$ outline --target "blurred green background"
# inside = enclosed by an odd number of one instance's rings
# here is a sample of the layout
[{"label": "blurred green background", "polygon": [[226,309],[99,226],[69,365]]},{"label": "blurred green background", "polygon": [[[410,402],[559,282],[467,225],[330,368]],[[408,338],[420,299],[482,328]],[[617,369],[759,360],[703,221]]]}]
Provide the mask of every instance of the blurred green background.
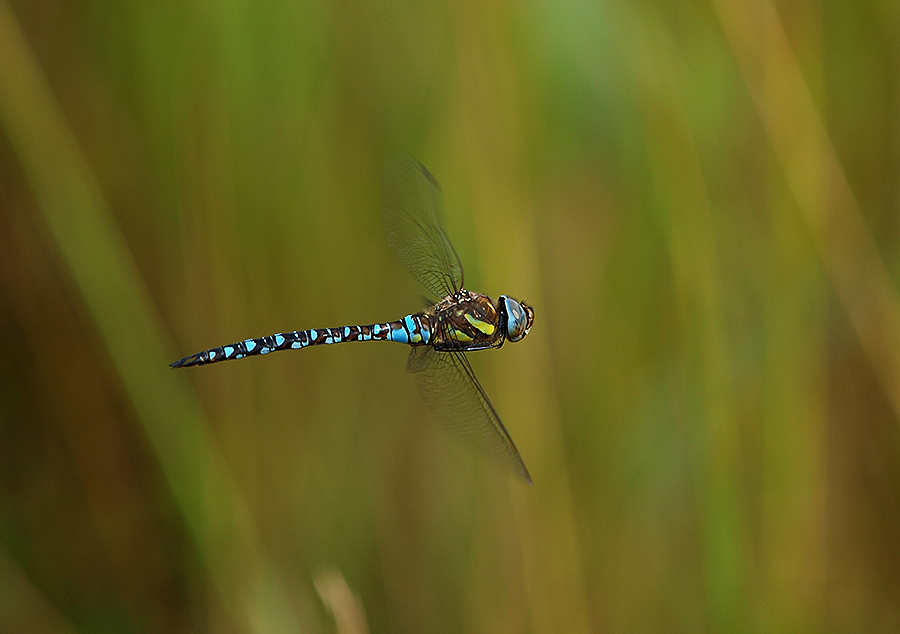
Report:
[{"label": "blurred green background", "polygon": [[[900,620],[900,13],[896,3],[645,0],[593,2],[36,2],[0,0],[0,630],[8,632],[897,632]],[[392,257],[381,230],[381,189],[386,161],[397,153],[418,156],[444,185],[449,232],[466,266],[470,289],[525,298],[536,307],[536,324],[526,341],[471,358],[535,479],[531,488],[442,431],[418,396],[399,344],[331,346],[176,372],[167,363],[201,349],[285,330],[383,321],[421,309],[423,292]]]}]

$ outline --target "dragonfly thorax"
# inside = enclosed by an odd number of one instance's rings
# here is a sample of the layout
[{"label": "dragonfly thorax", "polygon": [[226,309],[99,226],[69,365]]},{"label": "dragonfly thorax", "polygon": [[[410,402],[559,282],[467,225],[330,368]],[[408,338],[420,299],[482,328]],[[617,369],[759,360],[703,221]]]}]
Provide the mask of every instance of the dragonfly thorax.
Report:
[{"label": "dragonfly thorax", "polygon": [[430,318],[432,336],[429,343],[439,350],[450,350],[469,351],[500,347],[505,340],[519,341],[526,335],[533,321],[533,309],[507,296],[502,296],[497,300],[481,294],[461,289],[452,295],[448,296],[424,313]]}]

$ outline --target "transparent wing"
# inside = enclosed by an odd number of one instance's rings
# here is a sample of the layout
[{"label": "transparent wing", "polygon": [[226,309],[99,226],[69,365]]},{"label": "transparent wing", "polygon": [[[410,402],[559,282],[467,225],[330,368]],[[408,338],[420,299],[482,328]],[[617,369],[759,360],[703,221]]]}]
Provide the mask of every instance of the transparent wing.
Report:
[{"label": "transparent wing", "polygon": [[419,346],[412,349],[407,366],[407,370],[415,374],[420,390],[441,419],[452,432],[472,440],[477,445],[516,471],[528,484],[532,482],[527,469],[511,438],[477,379],[464,352],[440,352],[429,346]]},{"label": "transparent wing", "polygon": [[412,157],[394,162],[386,190],[385,225],[389,243],[399,260],[416,279],[439,298],[452,294],[463,287],[463,269],[458,256],[441,224],[442,198],[438,183],[428,170]]}]

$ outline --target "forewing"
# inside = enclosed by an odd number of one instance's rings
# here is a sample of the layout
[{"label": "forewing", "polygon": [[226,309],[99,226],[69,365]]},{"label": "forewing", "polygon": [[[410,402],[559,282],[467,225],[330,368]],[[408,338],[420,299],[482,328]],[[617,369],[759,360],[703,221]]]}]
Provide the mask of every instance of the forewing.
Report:
[{"label": "forewing", "polygon": [[511,438],[477,379],[465,354],[461,352],[436,351],[430,346],[413,347],[406,369],[415,374],[421,392],[440,418],[452,432],[470,439],[477,445],[516,471],[526,482],[531,483],[531,479],[522,459]]},{"label": "forewing", "polygon": [[399,260],[416,279],[439,298],[452,294],[463,287],[463,269],[458,256],[442,225],[442,197],[438,183],[428,170],[413,158],[394,161],[386,189],[385,222],[388,241]]}]

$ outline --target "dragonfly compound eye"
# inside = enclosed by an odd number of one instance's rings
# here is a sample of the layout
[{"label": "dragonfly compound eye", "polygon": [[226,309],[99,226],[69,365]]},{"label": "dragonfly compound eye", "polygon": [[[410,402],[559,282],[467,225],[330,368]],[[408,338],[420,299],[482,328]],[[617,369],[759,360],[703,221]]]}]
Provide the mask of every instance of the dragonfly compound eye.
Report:
[{"label": "dragonfly compound eye", "polygon": [[521,303],[508,296],[504,295],[500,297],[506,318],[506,335],[510,342],[516,342],[522,339],[530,330],[533,320],[533,310],[531,307]]}]

